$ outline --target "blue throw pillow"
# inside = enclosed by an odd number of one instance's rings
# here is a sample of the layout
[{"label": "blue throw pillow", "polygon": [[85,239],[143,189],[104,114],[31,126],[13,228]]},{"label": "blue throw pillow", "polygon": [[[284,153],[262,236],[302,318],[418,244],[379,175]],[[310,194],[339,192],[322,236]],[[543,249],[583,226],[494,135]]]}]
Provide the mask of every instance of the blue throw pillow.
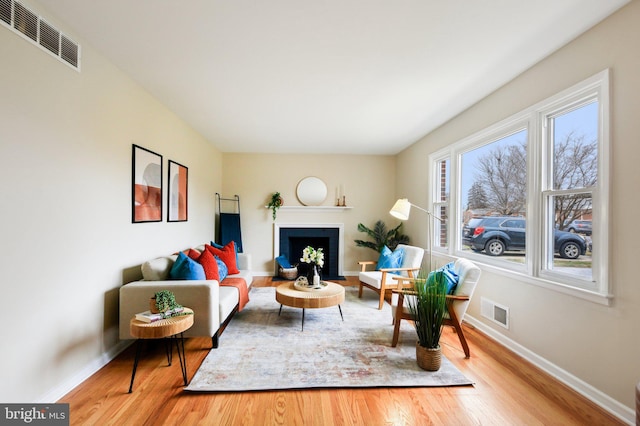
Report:
[{"label": "blue throw pillow", "polygon": [[180,252],[169,273],[169,278],[175,280],[206,280],[204,269],[200,264],[187,256],[182,252]]},{"label": "blue throw pillow", "polygon": [[[386,246],[384,246],[380,254],[376,268],[378,270],[385,268],[397,268],[401,267],[404,255],[404,248],[397,248],[393,252]],[[393,272],[391,273],[399,274],[399,272]]]},{"label": "blue throw pillow", "polygon": [[219,282],[221,282],[225,279],[228,274],[228,268],[226,265],[219,257],[215,256],[216,261],[218,266],[219,274]]},{"label": "blue throw pillow", "polygon": [[459,275],[455,272],[454,267],[454,262],[450,262],[442,267],[430,273],[430,275],[436,272],[442,272],[445,278],[447,286],[447,294],[453,294],[457,285],[459,281]]},{"label": "blue throw pillow", "polygon": [[292,268],[292,266],[286,257],[287,256],[281,255],[277,257],[276,260],[281,267],[284,268],[289,269],[287,268]]}]

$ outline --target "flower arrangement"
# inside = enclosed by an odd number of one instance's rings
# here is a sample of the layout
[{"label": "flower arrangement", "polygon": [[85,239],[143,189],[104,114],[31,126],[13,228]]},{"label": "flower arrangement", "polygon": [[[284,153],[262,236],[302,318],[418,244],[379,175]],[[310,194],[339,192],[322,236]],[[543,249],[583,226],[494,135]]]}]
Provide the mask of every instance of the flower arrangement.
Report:
[{"label": "flower arrangement", "polygon": [[322,268],[324,264],[324,255],[322,247],[317,249],[317,250],[310,246],[307,246],[303,251],[303,255],[300,261],[304,263],[313,263]]}]

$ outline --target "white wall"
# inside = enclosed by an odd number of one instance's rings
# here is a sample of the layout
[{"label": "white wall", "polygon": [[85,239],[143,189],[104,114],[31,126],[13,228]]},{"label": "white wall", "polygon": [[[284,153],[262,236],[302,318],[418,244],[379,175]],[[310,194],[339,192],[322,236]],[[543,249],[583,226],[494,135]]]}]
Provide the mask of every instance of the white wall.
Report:
[{"label": "white wall", "polygon": [[[426,183],[429,171],[423,169],[429,154],[472,134],[607,68],[611,68],[612,86],[611,156],[611,238],[610,265],[614,297],[612,306],[606,307],[523,282],[511,277],[485,271],[470,307],[470,315],[483,327],[553,364],[596,399],[614,409],[623,409],[631,420],[635,385],[640,379],[640,289],[637,278],[638,237],[632,225],[640,208],[640,200],[635,189],[640,179],[638,136],[640,132],[640,56],[637,51],[640,38],[640,2],[632,2],[617,13],[457,117],[430,134],[398,156],[397,187],[417,203],[426,203]],[[507,331],[486,321],[480,315],[480,300],[482,296],[511,308],[511,328]],[[410,221],[408,229],[421,228],[422,222]],[[419,187],[410,185],[416,181],[425,182]]]},{"label": "white wall", "polygon": [[[3,383],[0,392],[1,402],[49,402],[97,368],[120,348],[117,334],[118,286],[135,278],[141,262],[149,258],[206,241],[214,235],[214,194],[221,189],[221,154],[167,109],[77,37],[71,34],[82,46],[82,72],[77,72],[2,26],[0,30],[0,156],[2,163],[0,170],[0,261],[4,325],[1,329],[0,373]],[[164,155],[165,217],[161,223],[131,224],[131,160],[132,142]],[[189,167],[189,222],[166,223],[166,172],[168,158]],[[53,22],[58,28],[65,29],[61,23]]]},{"label": "white wall", "polygon": [[356,274],[359,260],[376,259],[377,255],[372,250],[355,246],[354,239],[368,239],[367,235],[357,231],[358,222],[370,227],[378,220],[383,220],[389,227],[396,226],[400,222],[387,214],[395,201],[395,158],[391,156],[345,155],[291,155],[269,154],[234,154],[224,153],[223,167],[224,197],[231,197],[237,193],[241,198],[241,215],[244,250],[252,254],[254,272],[260,275],[273,275],[274,269],[273,236],[273,222],[270,211],[265,208],[272,194],[277,191],[281,193],[286,206],[302,206],[296,196],[296,188],[299,181],[308,176],[315,176],[323,180],[328,188],[328,195],[323,205],[334,206],[335,188],[343,184],[347,204],[352,210],[320,211],[279,210],[276,221],[282,223],[344,223],[345,241],[344,273],[348,275]]}]

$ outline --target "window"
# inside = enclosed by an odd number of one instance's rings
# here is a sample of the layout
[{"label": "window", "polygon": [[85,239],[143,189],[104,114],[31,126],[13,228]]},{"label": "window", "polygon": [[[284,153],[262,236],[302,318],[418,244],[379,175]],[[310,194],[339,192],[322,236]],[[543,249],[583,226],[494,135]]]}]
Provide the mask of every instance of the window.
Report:
[{"label": "window", "polygon": [[[460,182],[461,214],[467,223],[470,219],[493,216],[506,217],[515,216],[519,217],[526,216],[527,198],[527,129],[511,130],[501,130],[482,145],[461,154]],[[495,257],[497,262],[523,263],[525,247],[519,243],[525,243],[522,238],[513,239],[510,232],[498,229],[494,226],[485,226],[483,234],[477,234],[470,239],[463,239],[462,249],[468,251],[482,252]],[[503,223],[502,227],[512,227]]]},{"label": "window", "polygon": [[[599,104],[595,96],[582,101],[576,105],[570,105],[556,112],[546,113],[543,117],[543,125],[546,130],[543,137],[547,140],[548,150],[553,156],[547,164],[547,175],[542,193],[544,208],[548,213],[545,218],[545,247],[542,268],[545,273],[555,272],[568,274],[574,277],[591,281],[593,277],[592,262],[594,248],[591,236],[592,232],[591,226],[575,226],[574,221],[581,221],[583,225],[593,220],[593,195],[596,188],[598,177],[598,124]],[[559,231],[572,232],[581,236],[584,241],[583,245],[571,247],[566,246],[572,242],[562,242],[557,249],[565,257],[572,257],[579,252],[581,256],[571,261],[566,262],[561,258],[556,258],[550,249],[554,236],[557,240]]]},{"label": "window", "polygon": [[434,220],[434,237],[433,248],[447,248],[449,244],[449,237],[447,225],[448,221],[448,214],[447,214],[449,199],[449,167],[449,159],[443,159],[436,162],[435,170],[436,174],[436,188],[433,212],[435,217],[441,220]]},{"label": "window", "polygon": [[521,280],[605,304],[609,303],[607,218],[608,194],[608,98],[609,82],[608,71],[604,71],[579,84],[438,152],[429,157],[435,174],[430,190],[433,212],[447,220],[435,234],[434,246],[448,254],[468,257],[502,273],[519,275]]}]

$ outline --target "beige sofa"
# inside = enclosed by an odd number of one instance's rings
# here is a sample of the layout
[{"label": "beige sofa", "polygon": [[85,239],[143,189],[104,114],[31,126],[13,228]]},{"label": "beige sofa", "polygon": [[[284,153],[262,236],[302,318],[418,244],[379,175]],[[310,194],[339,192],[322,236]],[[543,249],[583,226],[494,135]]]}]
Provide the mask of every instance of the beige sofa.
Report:
[{"label": "beige sofa", "polygon": [[[194,311],[194,325],[188,330],[184,332],[184,337],[211,337],[213,348],[217,348],[220,332],[238,309],[239,293],[236,287],[220,285],[216,280],[169,280],[168,275],[178,255],[170,255],[161,257],[145,262],[141,267],[143,279],[123,285],[119,292],[120,307],[119,316],[119,333],[120,339],[132,339],[129,329],[129,321],[135,314],[149,309],[149,300],[157,291],[164,290],[172,291],[175,295],[177,303],[190,308]],[[251,268],[251,255],[239,252],[237,265],[240,273],[228,277],[243,277],[250,289],[253,279]],[[205,246],[199,246],[197,250],[202,251]]]}]

